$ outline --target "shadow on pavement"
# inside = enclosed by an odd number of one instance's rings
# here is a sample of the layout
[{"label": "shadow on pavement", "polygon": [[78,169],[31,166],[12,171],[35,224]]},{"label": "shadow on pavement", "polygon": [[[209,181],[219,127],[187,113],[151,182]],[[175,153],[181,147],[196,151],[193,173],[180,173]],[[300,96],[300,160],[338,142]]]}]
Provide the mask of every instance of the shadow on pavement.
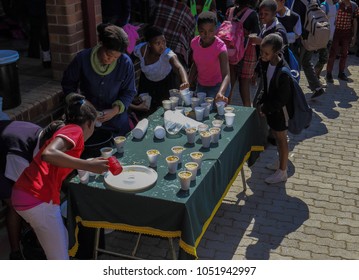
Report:
[{"label": "shadow on pavement", "polygon": [[352,102],[357,102],[358,98],[356,91],[350,87],[351,83],[344,82],[340,81],[339,85],[337,84],[328,84],[325,94],[318,98],[313,100],[308,101],[309,105],[318,112],[322,113],[326,117],[330,119],[335,119],[339,117],[339,112],[335,109],[336,107],[345,108],[352,108]]}]

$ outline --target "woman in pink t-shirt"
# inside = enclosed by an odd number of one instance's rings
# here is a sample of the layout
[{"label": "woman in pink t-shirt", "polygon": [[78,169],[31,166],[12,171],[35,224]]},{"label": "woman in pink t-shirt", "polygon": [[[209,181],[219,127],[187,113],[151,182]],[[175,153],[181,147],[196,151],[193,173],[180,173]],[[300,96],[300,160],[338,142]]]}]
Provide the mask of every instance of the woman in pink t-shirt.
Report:
[{"label": "woman in pink t-shirt", "polygon": [[217,18],[213,12],[202,12],[198,17],[198,27],[199,35],[194,38],[191,43],[191,47],[193,52],[193,58],[194,62],[191,68],[189,78],[191,87],[196,87],[196,92],[206,92],[208,97],[213,97],[218,101],[222,100],[223,101],[228,102],[228,97],[230,90],[230,83],[229,66],[227,50],[225,43],[216,36]]}]

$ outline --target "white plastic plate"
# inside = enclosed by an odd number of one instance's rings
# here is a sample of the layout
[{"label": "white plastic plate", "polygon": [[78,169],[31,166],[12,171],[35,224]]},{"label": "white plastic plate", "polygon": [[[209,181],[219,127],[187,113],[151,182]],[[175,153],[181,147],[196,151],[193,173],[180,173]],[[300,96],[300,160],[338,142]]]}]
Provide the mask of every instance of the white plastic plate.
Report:
[{"label": "white plastic plate", "polygon": [[126,192],[138,192],[143,191],[153,186],[156,181],[157,181],[158,175],[156,171],[148,167],[139,165],[130,165],[128,166],[123,166],[123,170],[120,174],[115,176],[109,172],[105,175],[104,179],[109,189]]}]

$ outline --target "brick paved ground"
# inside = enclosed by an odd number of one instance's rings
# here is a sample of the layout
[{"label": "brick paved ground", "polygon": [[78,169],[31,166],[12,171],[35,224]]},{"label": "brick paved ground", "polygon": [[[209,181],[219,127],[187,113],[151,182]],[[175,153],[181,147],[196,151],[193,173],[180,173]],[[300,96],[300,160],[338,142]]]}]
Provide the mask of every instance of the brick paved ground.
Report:
[{"label": "brick paved ground", "polygon": [[[359,88],[358,58],[351,55],[348,61],[352,82],[348,83],[336,80],[333,85],[329,84],[325,95],[309,103],[315,111],[311,126],[299,136],[290,136],[290,151],[289,178],[286,183],[270,186],[264,183],[264,178],[272,173],[264,165],[276,159],[276,148],[270,145],[251,168],[245,167],[248,189],[244,196],[240,177],[237,178],[199,244],[198,255],[200,259],[359,259],[359,159],[358,155],[359,141],[359,105],[356,92]],[[167,240],[158,238],[142,237],[137,256],[145,258],[154,259],[171,258]],[[115,249],[127,253],[131,252],[136,240],[134,234],[114,232],[107,235],[107,244],[110,249]],[[306,78],[302,75],[301,84],[310,97],[306,85]],[[104,259],[113,259],[109,256],[100,256]]]}]

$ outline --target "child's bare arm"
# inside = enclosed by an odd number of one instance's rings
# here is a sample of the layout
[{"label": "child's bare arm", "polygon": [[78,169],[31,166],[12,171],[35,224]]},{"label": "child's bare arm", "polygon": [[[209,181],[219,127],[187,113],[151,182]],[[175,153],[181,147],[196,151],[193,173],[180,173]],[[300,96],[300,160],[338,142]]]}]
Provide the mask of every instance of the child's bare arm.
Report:
[{"label": "child's bare arm", "polygon": [[180,88],[181,90],[189,87],[188,75],[187,74],[183,66],[180,62],[177,56],[177,54],[170,59],[170,62],[177,75],[179,75],[181,82]]},{"label": "child's bare arm", "polygon": [[56,137],[44,150],[42,153],[41,158],[45,161],[53,165],[60,167],[75,169],[80,169],[90,171],[96,173],[102,173],[108,170],[108,160],[99,158],[91,161],[84,160],[77,158],[71,156],[65,153],[66,151],[70,150],[73,146],[71,142],[67,141],[61,137]]}]

